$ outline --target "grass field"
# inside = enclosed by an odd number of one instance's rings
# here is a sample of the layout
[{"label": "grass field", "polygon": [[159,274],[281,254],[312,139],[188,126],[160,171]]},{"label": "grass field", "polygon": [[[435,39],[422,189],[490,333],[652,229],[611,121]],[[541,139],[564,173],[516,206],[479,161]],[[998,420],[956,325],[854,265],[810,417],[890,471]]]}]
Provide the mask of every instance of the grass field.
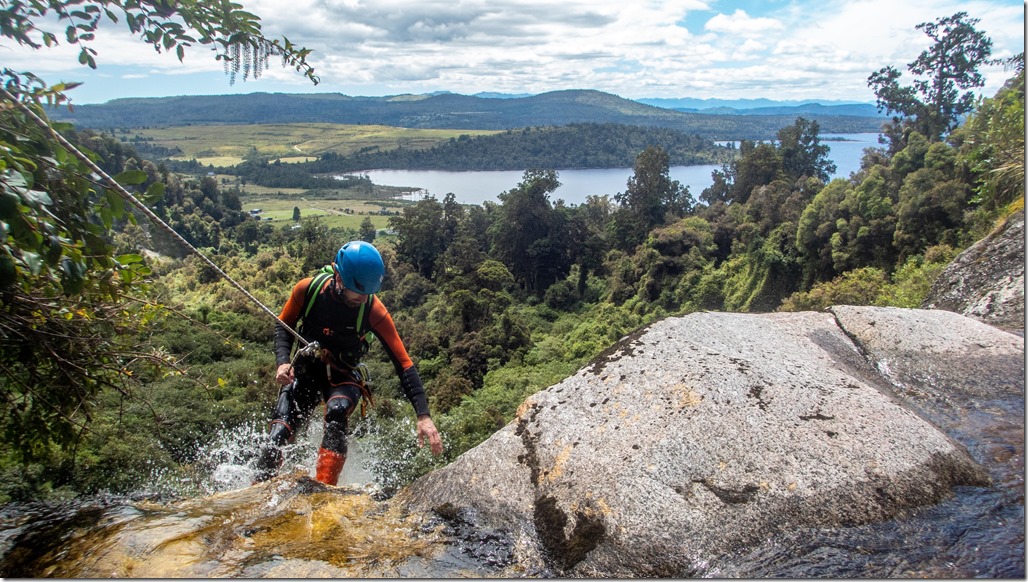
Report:
[{"label": "grass field", "polygon": [[500,131],[481,130],[413,129],[374,125],[346,125],[322,123],[306,124],[227,125],[198,125],[177,127],[134,129],[125,137],[130,142],[135,139],[141,139],[153,145],[179,149],[182,153],[171,158],[185,161],[195,159],[202,164],[225,167],[240,163],[244,157],[254,151],[262,157],[273,158],[286,162],[303,162],[320,153],[331,152],[348,155],[366,148],[392,150],[401,146],[411,149],[427,149],[443,141],[463,135],[473,136],[494,134]]},{"label": "grass field", "polygon": [[[275,156],[284,163],[295,163],[309,160],[319,153],[330,151],[346,155],[367,148],[394,149],[401,145],[407,148],[427,148],[453,137],[499,133],[495,131],[410,129],[385,126],[322,124],[221,125],[201,125],[131,130],[128,141],[139,138],[153,145],[179,149],[183,152],[172,159],[189,160],[194,159],[206,166],[227,167],[240,163],[253,149],[261,156]],[[315,196],[309,198],[303,188],[272,188],[243,183],[234,175],[215,173],[214,177],[221,188],[235,188],[240,192],[244,211],[260,210],[259,217],[277,225],[292,224],[294,208],[299,208],[301,217],[318,216],[328,228],[358,228],[365,218],[370,218],[377,230],[387,229],[390,214],[394,215],[411,203],[387,197],[399,195],[405,189],[376,185],[373,200],[345,199],[347,190],[340,190],[339,198]]]},{"label": "grass field", "polygon": [[259,209],[262,220],[270,220],[275,224],[292,223],[294,209],[299,207],[301,218],[316,216],[329,228],[338,228],[345,227],[357,230],[364,219],[369,217],[378,230],[388,228],[389,215],[382,214],[382,210],[392,214],[398,213],[405,204],[401,201],[380,203],[373,201],[340,200],[332,199],[306,199],[299,195],[293,196],[280,194],[266,196],[248,197],[243,200],[243,209],[248,212]]},{"label": "grass field", "polygon": [[[319,216],[329,228],[344,227],[357,229],[365,217],[370,217],[377,229],[387,229],[389,214],[383,214],[383,210],[395,214],[412,203],[398,198],[375,199],[369,200],[322,197],[308,197],[305,190],[296,188],[273,188],[250,184],[241,184],[235,176],[217,173],[214,177],[221,188],[235,188],[240,192],[244,212],[259,209],[262,220],[270,219],[279,224],[292,222],[293,208],[300,208],[301,217]],[[404,189],[385,186],[374,186],[379,191],[384,191],[388,195],[397,195]]]}]

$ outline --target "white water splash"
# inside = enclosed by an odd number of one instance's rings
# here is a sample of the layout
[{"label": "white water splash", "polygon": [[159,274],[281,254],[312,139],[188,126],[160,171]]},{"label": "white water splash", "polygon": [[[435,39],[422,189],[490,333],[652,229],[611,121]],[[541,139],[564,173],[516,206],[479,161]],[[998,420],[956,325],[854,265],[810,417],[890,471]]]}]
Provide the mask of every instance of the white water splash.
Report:
[{"label": "white water splash", "polygon": [[[197,445],[192,462],[173,469],[155,467],[149,473],[149,480],[137,490],[137,494],[191,498],[241,489],[252,485],[258,472],[257,465],[262,447],[268,442],[268,419],[255,417],[237,425],[220,427],[204,442]],[[355,419],[354,434],[348,437],[347,461],[339,478],[338,485],[382,489],[404,483],[400,475],[410,472],[418,449],[414,445],[414,422],[402,421],[384,426],[372,419]],[[278,474],[299,473],[314,477],[318,451],[323,436],[323,424],[316,412],[292,442],[282,447],[283,461]]]},{"label": "white water splash", "polygon": [[[207,444],[200,447],[197,452],[195,465],[199,470],[197,487],[204,495],[243,488],[252,485],[257,472],[257,465],[261,449],[267,443],[268,421],[263,419],[254,419],[238,426],[224,427],[217,431]],[[281,447],[283,461],[278,474],[299,472],[314,477],[319,445],[322,440],[323,426],[320,422],[312,421],[307,424],[290,444]],[[339,480],[339,485],[348,484],[366,485],[374,482],[374,477],[367,469],[370,453],[362,441],[350,436],[348,443],[347,461]]]}]

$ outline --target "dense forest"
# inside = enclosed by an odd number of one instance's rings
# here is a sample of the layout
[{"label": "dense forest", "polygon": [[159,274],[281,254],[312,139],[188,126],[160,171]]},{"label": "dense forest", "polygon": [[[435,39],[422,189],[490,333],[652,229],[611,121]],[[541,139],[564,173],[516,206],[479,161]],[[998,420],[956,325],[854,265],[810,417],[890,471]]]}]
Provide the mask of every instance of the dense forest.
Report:
[{"label": "dense forest", "polygon": [[[214,179],[183,177],[101,134],[62,126],[63,137],[98,161],[94,169],[32,119],[40,93],[21,80],[22,96],[0,111],[0,139],[6,164],[0,189],[0,233],[7,241],[0,259],[0,377],[3,401],[0,502],[107,492],[137,492],[156,483],[200,484],[211,468],[199,453],[226,432],[260,434],[274,400],[271,318],[223,277],[220,270],[277,312],[295,283],[329,261],[342,242],[364,236],[380,248],[388,266],[381,299],[388,307],[425,381],[446,452],[436,459],[414,445],[411,412],[383,350],[373,347],[368,358],[377,403],[354,430],[376,451],[373,470],[390,490],[473,447],[510,421],[524,398],[563,379],[632,331],[661,318],[701,310],[743,311],[816,310],[835,303],[918,307],[934,278],[954,256],[1024,205],[1024,68],[1021,54],[1010,62],[1013,75],[999,94],[977,102],[952,93],[944,102],[899,82],[899,72],[888,66],[868,78],[891,118],[882,128],[884,147],[866,150],[859,173],[827,182],[832,170],[817,121],[798,118],[768,141],[742,141],[737,156],[722,165],[709,189],[693,194],[667,176],[672,155],[659,145],[640,146],[623,193],[570,206],[550,201],[561,175],[553,167],[530,170],[495,203],[462,206],[451,196],[411,204],[389,222],[394,235],[326,229],[315,217],[281,227],[246,218],[237,192],[221,189]],[[187,241],[216,264],[214,268],[122,200],[113,188],[95,182],[100,170],[114,176]],[[936,60],[931,74],[955,84],[990,57],[986,50],[977,61]],[[944,22],[973,29],[974,20],[960,12]],[[232,454],[244,457],[254,451],[240,445]]]},{"label": "dense forest", "polygon": [[[428,149],[401,148],[382,151],[375,149],[345,156],[330,152],[321,155],[314,162],[286,164],[253,158],[223,172],[239,176],[250,183],[271,187],[297,187],[314,190],[330,188],[339,184],[328,176],[374,169],[499,170],[518,170],[526,168],[545,168],[558,169],[632,167],[639,152],[649,146],[659,147],[666,152],[672,165],[715,164],[729,161],[736,153],[732,148],[716,145],[711,140],[669,129],[608,124],[576,124],[568,126],[525,128],[488,136],[460,136]],[[179,161],[174,167],[181,170],[202,169]]]}]

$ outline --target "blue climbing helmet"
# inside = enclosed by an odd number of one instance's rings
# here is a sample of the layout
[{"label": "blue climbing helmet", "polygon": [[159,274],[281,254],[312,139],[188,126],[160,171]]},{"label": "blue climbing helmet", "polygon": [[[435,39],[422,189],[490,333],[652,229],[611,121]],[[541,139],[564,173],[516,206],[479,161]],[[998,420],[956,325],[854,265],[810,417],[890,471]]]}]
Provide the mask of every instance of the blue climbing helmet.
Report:
[{"label": "blue climbing helmet", "polygon": [[362,241],[352,241],[343,245],[338,252],[335,259],[334,265],[341,278],[345,288],[360,294],[374,294],[380,290],[384,275],[385,267],[380,253],[372,244]]}]

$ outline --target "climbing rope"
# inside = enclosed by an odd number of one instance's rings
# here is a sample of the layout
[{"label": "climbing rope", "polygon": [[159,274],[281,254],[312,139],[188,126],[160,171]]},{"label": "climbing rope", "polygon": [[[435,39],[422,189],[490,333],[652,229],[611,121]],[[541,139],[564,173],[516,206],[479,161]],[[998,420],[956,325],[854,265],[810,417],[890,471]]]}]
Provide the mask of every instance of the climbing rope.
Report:
[{"label": "climbing rope", "polygon": [[303,347],[299,353],[312,354],[319,349],[317,342],[308,342],[295,330],[284,322],[272,311],[184,238],[173,229],[130,192],[99,167],[76,147],[61,135],[46,121],[41,118],[26,105],[5,89],[0,86],[0,94],[17,107],[78,159],[89,167],[100,179],[102,183],[119,194],[124,199],[141,212],[154,224],[203,261],[220,276],[227,281],[295,337]]}]

